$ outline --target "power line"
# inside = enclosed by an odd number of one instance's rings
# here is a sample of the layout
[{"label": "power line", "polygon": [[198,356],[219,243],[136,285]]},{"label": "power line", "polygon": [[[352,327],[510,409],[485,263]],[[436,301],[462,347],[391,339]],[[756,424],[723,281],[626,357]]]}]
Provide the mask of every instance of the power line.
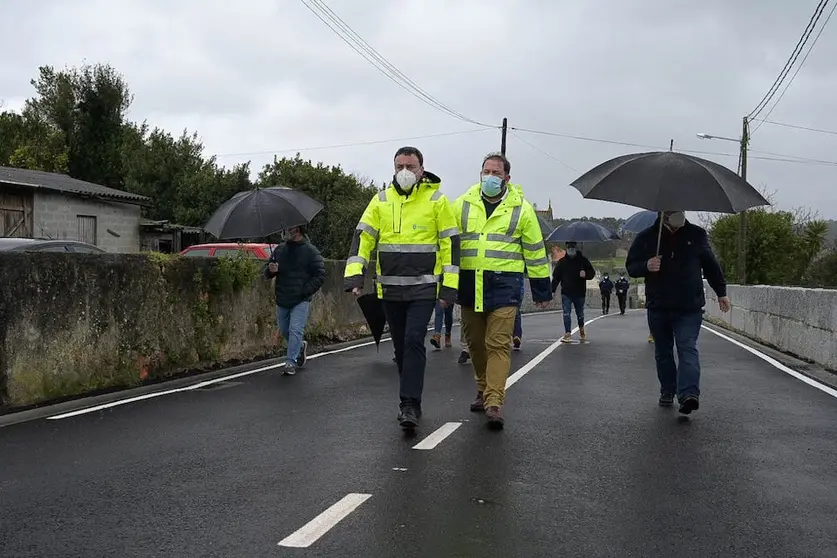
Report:
[{"label": "power line", "polygon": [[799,125],[789,124],[765,119],[760,121],[761,122],[783,127],[803,130],[833,135],[837,135],[837,131],[822,129]]},{"label": "power line", "polygon": [[550,153],[544,150],[512,131],[511,134],[520,141],[536,151],[554,160],[563,166],[575,172],[581,172],[573,167],[565,163]]},{"label": "power line", "polygon": [[376,140],[328,145],[298,148],[263,151],[219,154],[215,157],[230,157],[256,155],[264,155],[284,153],[292,153],[319,150],[344,148],[371,145],[391,143],[424,139],[428,139],[468,134],[487,131],[489,128],[479,128],[475,129],[449,132],[427,135]]},{"label": "power line", "polygon": [[[660,151],[668,151],[667,147],[606,139],[573,135],[523,128],[509,127],[509,130],[535,134],[546,136],[580,140],[590,142],[631,147]],[[832,161],[807,158],[790,155],[768,152],[750,151],[750,153],[761,153],[770,157],[754,155],[748,158],[771,161],[816,165],[837,166],[837,161]],[[731,153],[695,150],[679,149],[680,152],[698,155],[707,155],[729,157],[739,157],[739,153]]]},{"label": "power line", "polygon": [[786,78],[796,60],[807,42],[808,39],[825,6],[829,0],[820,0],[807,25],[785,65],[766,94],[754,109],[748,114],[747,119],[750,120],[758,116],[764,109],[779,89]]},{"label": "power line", "polygon": [[363,57],[381,73],[400,87],[426,104],[450,116],[463,121],[488,128],[499,128],[499,126],[486,124],[470,118],[446,105],[428,93],[402,72],[372,47],[329,7],[321,0],[300,0],[306,7],[344,42],[358,54]]},{"label": "power line", "polygon": [[[790,80],[785,87],[779,97],[765,116],[764,119],[768,119],[777,106],[781,101],[784,96],[804,65],[820,37],[823,31],[828,24],[837,7],[835,3],[830,12],[814,39]],[[750,135],[754,133],[763,125],[763,121],[757,125],[757,126]],[[818,15],[814,24],[815,26],[820,16]],[[829,0],[826,0],[823,9],[827,4]]]}]

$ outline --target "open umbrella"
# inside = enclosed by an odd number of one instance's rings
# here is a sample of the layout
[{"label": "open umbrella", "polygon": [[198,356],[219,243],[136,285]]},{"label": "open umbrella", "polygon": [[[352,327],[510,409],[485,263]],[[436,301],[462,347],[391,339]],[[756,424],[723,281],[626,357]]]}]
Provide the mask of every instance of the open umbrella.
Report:
[{"label": "open umbrella", "polygon": [[595,167],[574,181],[571,185],[581,192],[584,198],[608,201],[630,205],[654,211],[672,211],[677,210],[734,213],[769,203],[758,191],[732,170],[713,162],[686,154],[669,151],[631,154],[614,158]]},{"label": "open umbrella", "polygon": [[381,301],[376,294],[370,293],[358,297],[357,301],[366,319],[375,342],[378,347],[386,324],[386,316]]},{"label": "open umbrella", "polygon": [[658,212],[654,211],[643,210],[634,214],[626,220],[620,228],[622,232],[638,233],[654,225],[658,217]]},{"label": "open umbrella", "polygon": [[560,226],[547,236],[546,242],[605,242],[609,240],[619,239],[620,237],[605,227],[596,223],[588,221],[575,221]]},{"label": "open umbrella", "polygon": [[206,223],[204,229],[219,239],[262,238],[291,227],[308,224],[323,208],[322,204],[300,191],[283,187],[269,187],[239,192],[219,207]]}]

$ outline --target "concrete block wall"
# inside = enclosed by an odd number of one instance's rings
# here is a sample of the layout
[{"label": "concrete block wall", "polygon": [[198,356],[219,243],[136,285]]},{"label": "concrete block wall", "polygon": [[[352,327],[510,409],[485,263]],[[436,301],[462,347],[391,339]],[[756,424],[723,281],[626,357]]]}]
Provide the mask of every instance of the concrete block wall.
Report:
[{"label": "concrete block wall", "polygon": [[[78,215],[96,216],[97,220],[97,245],[108,252],[117,253],[135,253],[140,251],[140,207],[135,205],[115,202],[86,199],[81,197],[52,192],[36,192],[34,196],[33,211],[33,236],[78,240]],[[108,229],[118,233],[118,237],[109,233]]]},{"label": "concrete block wall", "polygon": [[734,330],[739,331],[765,344],[833,370],[837,370],[837,290],[797,288],[793,287],[728,285],[728,294],[733,307],[730,313],[722,315],[718,307],[716,294],[707,285],[706,292],[707,300],[706,315]]}]

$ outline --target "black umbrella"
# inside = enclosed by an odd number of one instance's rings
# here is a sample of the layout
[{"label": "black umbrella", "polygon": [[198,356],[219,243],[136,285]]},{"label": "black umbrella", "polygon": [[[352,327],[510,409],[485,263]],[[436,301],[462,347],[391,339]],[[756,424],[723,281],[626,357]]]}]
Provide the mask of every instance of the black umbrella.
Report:
[{"label": "black umbrella", "polygon": [[768,201],[753,187],[733,171],[719,164],[693,156],[670,151],[631,154],[618,157],[602,163],[575,180],[571,185],[581,192],[584,198],[622,203],[654,211],[671,211],[675,210],[735,213],[754,207],[768,205]]},{"label": "black umbrella", "polygon": [[604,242],[610,240],[618,240],[619,236],[603,226],[593,222],[587,221],[575,221],[560,226],[547,236],[546,242]]},{"label": "black umbrella", "polygon": [[381,300],[378,298],[377,294],[366,294],[358,297],[357,301],[366,319],[375,342],[378,347],[386,324],[386,317]]},{"label": "black umbrella", "polygon": [[656,222],[658,217],[658,212],[652,211],[644,210],[636,213],[627,219],[621,227],[622,231],[634,233],[638,233],[653,226]]},{"label": "black umbrella", "polygon": [[283,187],[269,187],[239,192],[219,207],[205,225],[204,229],[219,239],[262,238],[291,227],[308,224],[314,216],[323,209],[323,205],[300,191]]}]

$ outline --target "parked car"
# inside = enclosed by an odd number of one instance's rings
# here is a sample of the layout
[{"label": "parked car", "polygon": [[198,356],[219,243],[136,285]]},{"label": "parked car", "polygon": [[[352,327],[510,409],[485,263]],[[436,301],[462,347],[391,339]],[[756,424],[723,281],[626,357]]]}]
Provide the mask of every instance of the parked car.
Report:
[{"label": "parked car", "polygon": [[244,253],[249,256],[262,260],[266,260],[270,258],[275,245],[263,243],[209,243],[190,246],[181,251],[180,255],[188,257],[211,257],[234,256]]},{"label": "parked car", "polygon": [[31,238],[11,238],[5,237],[0,239],[0,251],[27,251],[50,252],[77,253],[106,253],[106,251],[94,245],[78,241],[70,240],[39,239]]}]

